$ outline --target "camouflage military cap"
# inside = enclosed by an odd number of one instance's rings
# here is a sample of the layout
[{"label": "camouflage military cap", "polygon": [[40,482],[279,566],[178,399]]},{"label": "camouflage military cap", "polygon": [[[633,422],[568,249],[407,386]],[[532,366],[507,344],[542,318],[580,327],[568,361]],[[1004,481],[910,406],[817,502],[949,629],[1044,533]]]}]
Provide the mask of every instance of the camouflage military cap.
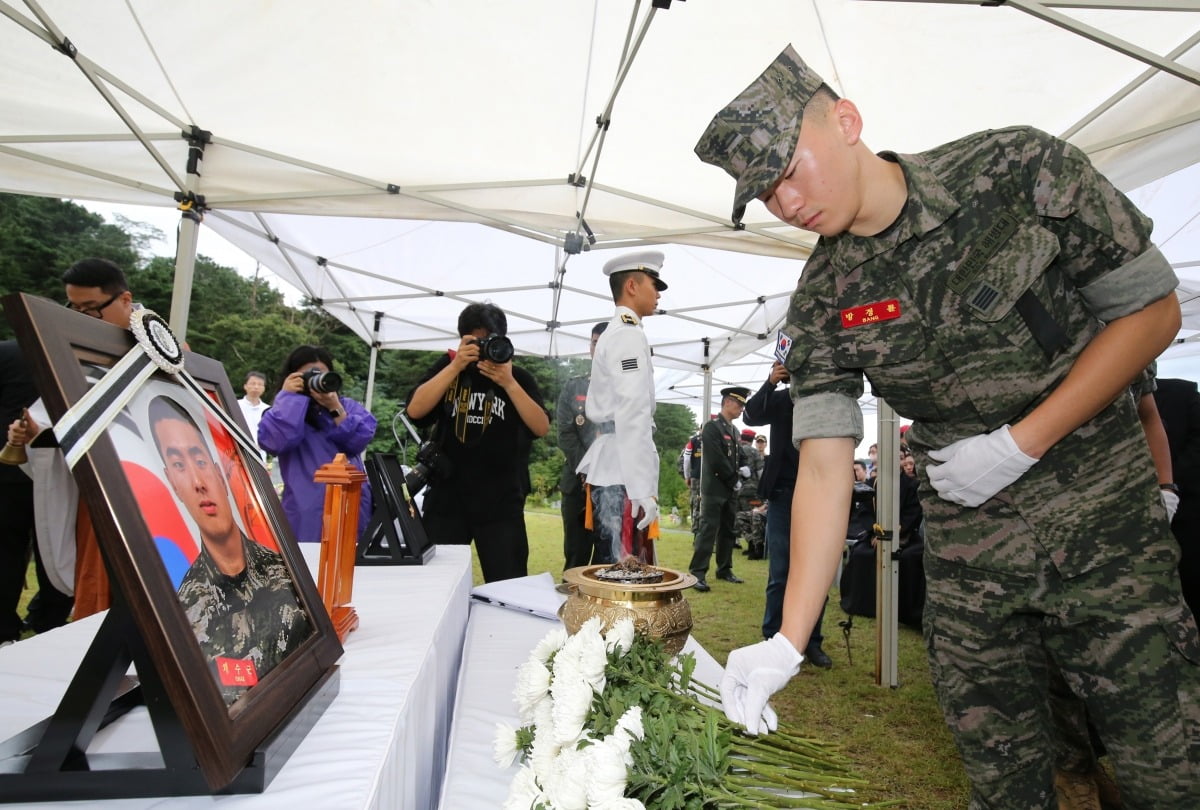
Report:
[{"label": "camouflage military cap", "polygon": [[732,216],[733,222],[740,222],[749,201],[759,196],[773,185],[787,167],[797,141],[803,112],[808,102],[824,82],[821,77],[807,66],[789,44],[762,74],[714,117],[693,150],[702,161],[722,168],[737,181]]}]

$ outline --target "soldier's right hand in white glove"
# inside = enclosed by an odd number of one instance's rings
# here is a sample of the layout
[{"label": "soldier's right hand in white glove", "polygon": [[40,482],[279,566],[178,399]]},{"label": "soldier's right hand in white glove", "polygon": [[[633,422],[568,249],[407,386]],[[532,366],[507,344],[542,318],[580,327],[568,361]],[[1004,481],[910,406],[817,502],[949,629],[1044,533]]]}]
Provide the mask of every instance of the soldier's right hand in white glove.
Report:
[{"label": "soldier's right hand in white glove", "polygon": [[968,507],[977,507],[1017,480],[1038,461],[1022,452],[1012,438],[1008,424],[990,433],[978,435],[957,441],[939,450],[930,451],[929,458],[942,463],[928,466],[926,470],[931,484],[943,499]]},{"label": "soldier's right hand in white glove", "polygon": [[768,704],[769,697],[784,687],[797,673],[804,658],[782,633],[776,633],[771,639],[732,651],[728,658],[720,689],[724,713],[731,721],[744,726],[749,733],[756,734],[774,731],[778,724],[776,713]]},{"label": "soldier's right hand in white glove", "polygon": [[751,467],[744,465],[739,468],[738,472],[742,478],[748,478],[752,475]]},{"label": "soldier's right hand in white glove", "polygon": [[1180,500],[1179,495],[1172,491],[1165,489],[1160,489],[1160,493],[1163,504],[1167,512],[1168,522],[1172,522],[1179,505]]},{"label": "soldier's right hand in white glove", "polygon": [[645,530],[658,516],[659,510],[657,501],[653,498],[631,499],[631,512],[635,518],[641,510],[645,515],[636,523],[637,530]]}]

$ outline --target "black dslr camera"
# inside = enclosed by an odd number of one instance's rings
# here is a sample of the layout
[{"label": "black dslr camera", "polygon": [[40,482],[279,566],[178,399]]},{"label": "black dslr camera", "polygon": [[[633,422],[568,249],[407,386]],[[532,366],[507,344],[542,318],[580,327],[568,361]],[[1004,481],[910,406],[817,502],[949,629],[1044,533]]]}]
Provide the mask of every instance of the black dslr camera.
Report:
[{"label": "black dslr camera", "polygon": [[319,393],[339,393],[343,384],[342,376],[333,371],[321,371],[317,369],[310,369],[302,375],[304,393],[314,392]]},{"label": "black dslr camera", "polygon": [[[419,444],[414,464],[405,475],[405,484],[410,498],[415,497],[418,492],[432,481],[448,479],[454,469],[449,459],[444,456],[437,442],[431,440],[422,442],[415,427],[405,414],[406,404],[402,402],[393,421],[393,431],[396,418],[403,422],[411,438]],[[398,434],[397,441],[401,441]]]},{"label": "black dslr camera", "polygon": [[505,336],[495,333],[491,333],[484,338],[475,341],[480,347],[480,358],[496,363],[505,363],[511,360],[515,352],[512,342]]},{"label": "black dslr camera", "polygon": [[414,496],[432,480],[445,479],[451,474],[451,462],[445,458],[437,444],[431,441],[425,441],[418,449],[414,466],[405,476],[405,481],[410,497]]}]

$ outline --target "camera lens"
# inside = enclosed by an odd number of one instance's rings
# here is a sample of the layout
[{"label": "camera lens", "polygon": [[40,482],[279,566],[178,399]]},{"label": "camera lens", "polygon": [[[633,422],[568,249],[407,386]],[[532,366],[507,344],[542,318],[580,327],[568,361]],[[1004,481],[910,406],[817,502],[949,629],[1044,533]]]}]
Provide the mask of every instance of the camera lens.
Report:
[{"label": "camera lens", "polygon": [[512,342],[505,336],[494,333],[479,341],[481,357],[495,363],[505,363],[511,360],[515,353]]},{"label": "camera lens", "polygon": [[321,371],[314,369],[302,375],[306,391],[310,391],[318,393],[333,393],[340,392],[343,382],[341,375],[332,371]]}]

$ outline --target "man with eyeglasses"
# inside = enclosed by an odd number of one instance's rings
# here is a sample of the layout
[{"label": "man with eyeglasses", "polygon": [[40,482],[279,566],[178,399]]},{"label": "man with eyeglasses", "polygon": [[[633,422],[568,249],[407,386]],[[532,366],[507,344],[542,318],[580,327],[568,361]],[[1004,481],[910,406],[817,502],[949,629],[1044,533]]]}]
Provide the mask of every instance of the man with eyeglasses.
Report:
[{"label": "man with eyeglasses", "polygon": [[[29,448],[29,462],[22,466],[34,481],[35,527],[47,577],[56,590],[75,598],[74,615],[75,620],[108,608],[110,596],[107,578],[86,510],[79,510],[78,491],[58,448]],[[126,329],[130,326],[131,313],[141,305],[134,303],[123,271],[111,261],[99,258],[86,258],[73,263],[62,276],[69,309]],[[31,441],[51,422],[40,399],[27,410],[25,418],[13,421],[8,428],[8,441],[19,446]]]},{"label": "man with eyeglasses", "polygon": [[98,258],[87,258],[74,263],[63,275],[68,308],[123,328],[129,328],[132,311],[138,306],[134,303],[123,271],[113,262]]}]

